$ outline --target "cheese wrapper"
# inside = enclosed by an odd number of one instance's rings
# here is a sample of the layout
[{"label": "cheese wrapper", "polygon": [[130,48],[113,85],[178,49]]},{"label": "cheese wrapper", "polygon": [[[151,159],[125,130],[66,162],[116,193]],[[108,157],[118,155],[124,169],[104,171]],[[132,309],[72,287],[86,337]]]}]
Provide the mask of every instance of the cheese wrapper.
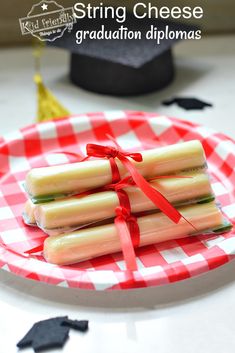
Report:
[{"label": "cheese wrapper", "polygon": [[[114,223],[96,227],[88,228],[70,233],[47,238],[44,243],[44,256],[47,261],[59,265],[67,265],[94,258],[100,256],[117,252],[121,250],[121,246],[117,229]],[[161,212],[137,218],[140,231],[140,246],[144,246],[169,240],[176,239],[192,235],[195,230],[185,220],[181,219],[179,223],[175,224],[165,215]],[[210,229],[223,227],[223,217],[220,211],[214,202],[210,202],[203,204],[198,204],[180,207],[179,210],[187,220],[191,222],[196,227],[199,232],[203,232]]]},{"label": "cheese wrapper", "polygon": [[[112,182],[112,175],[109,161],[106,159],[95,159],[87,161],[33,169],[27,174],[25,187],[29,195],[34,203],[41,203],[51,201],[57,198],[60,198],[107,185]],[[203,147],[199,141],[195,140],[187,142],[161,147],[141,152],[143,159],[142,163],[133,161],[133,163],[137,169],[146,179],[150,179],[156,176],[173,174],[182,171],[205,167],[206,164]],[[118,166],[122,178],[128,176],[129,174],[120,161],[116,158],[115,160]]]},{"label": "cheese wrapper", "polygon": [[[36,205],[28,201],[27,206],[31,205],[32,210],[29,209],[29,216],[25,218],[30,218],[32,223],[33,216],[35,221],[40,228],[49,235],[53,235],[74,230],[79,228],[83,225],[89,224],[106,219],[115,217],[115,209],[119,204],[119,199],[117,193],[113,191],[105,191],[81,197],[72,197],[65,199],[47,203]],[[210,184],[208,175],[201,172],[193,172],[189,173],[185,173],[182,178],[176,178],[156,179],[150,182],[151,186],[161,192],[171,203],[175,205],[179,204],[213,199],[213,193]],[[138,187],[131,186],[124,189],[128,196],[131,206],[132,212],[137,213],[156,209],[156,207]]]},{"label": "cheese wrapper", "polygon": [[25,224],[30,225],[36,226],[36,222],[34,214],[35,212],[36,205],[29,199],[25,203],[22,215],[23,219]]}]

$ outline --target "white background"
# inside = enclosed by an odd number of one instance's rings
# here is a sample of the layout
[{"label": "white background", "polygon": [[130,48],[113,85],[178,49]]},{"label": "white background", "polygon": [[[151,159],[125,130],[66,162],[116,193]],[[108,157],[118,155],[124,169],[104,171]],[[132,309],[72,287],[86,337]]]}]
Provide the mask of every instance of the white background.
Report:
[{"label": "white background", "polygon": [[[73,319],[90,319],[90,331],[84,335],[71,330],[70,339],[65,346],[63,352],[99,353],[136,353],[145,351],[149,353],[195,353],[199,352],[214,353],[235,353],[235,263],[230,263],[205,275],[178,283],[162,287],[118,292],[91,292],[54,287],[29,280],[19,278],[4,271],[0,271],[0,353],[17,352],[15,344],[27,331],[35,321],[59,315],[68,315]],[[235,36],[214,36],[203,40],[178,44],[176,51],[177,74],[174,83],[162,91],[139,97],[117,98],[98,95],[81,90],[70,84],[67,77],[69,57],[67,53],[56,49],[47,49],[43,59],[42,71],[45,83],[68,109],[73,113],[119,109],[141,110],[154,111],[204,124],[235,137]],[[30,48],[17,48],[0,50],[0,135],[33,122],[36,110],[35,86],[32,80],[33,64]],[[176,106],[167,107],[161,106],[161,101],[176,95],[197,97],[214,104],[213,108],[207,108],[202,111],[187,112]],[[32,349],[25,349],[25,353],[32,352]]]}]

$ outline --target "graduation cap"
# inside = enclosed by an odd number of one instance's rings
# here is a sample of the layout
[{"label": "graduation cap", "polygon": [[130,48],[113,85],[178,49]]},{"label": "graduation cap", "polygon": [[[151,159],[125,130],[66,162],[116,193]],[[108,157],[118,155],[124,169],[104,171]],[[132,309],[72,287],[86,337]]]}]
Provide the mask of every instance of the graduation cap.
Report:
[{"label": "graduation cap", "polygon": [[103,27],[107,31],[116,31],[121,26],[113,18],[92,20],[87,18],[80,20],[74,25],[72,32],[65,32],[62,37],[48,44],[71,51],[70,74],[70,78],[73,83],[88,90],[104,94],[119,95],[133,95],[146,93],[163,88],[171,82],[174,76],[174,65],[171,47],[177,42],[177,39],[162,39],[159,45],[155,39],[146,39],[146,33],[153,25],[158,31],[165,30],[167,25],[169,31],[181,30],[187,33],[195,27],[170,21],[165,21],[157,19],[138,19],[131,14],[127,14],[126,20],[122,25],[130,31],[141,31],[141,39],[85,39],[79,44],[76,43],[76,35],[77,31],[99,31]]},{"label": "graduation cap", "polygon": [[206,107],[212,107],[212,103],[208,103],[193,97],[176,97],[162,102],[163,105],[168,106],[173,104],[177,104],[180,107],[186,110],[202,110]]},{"label": "graduation cap", "polygon": [[31,346],[35,352],[38,352],[53,348],[62,348],[67,340],[69,336],[69,332],[70,328],[74,329],[81,332],[86,332],[88,329],[88,320],[72,320],[65,316],[63,317],[58,317],[36,322],[32,327],[21,340],[17,343],[17,347],[20,349],[26,348]]}]

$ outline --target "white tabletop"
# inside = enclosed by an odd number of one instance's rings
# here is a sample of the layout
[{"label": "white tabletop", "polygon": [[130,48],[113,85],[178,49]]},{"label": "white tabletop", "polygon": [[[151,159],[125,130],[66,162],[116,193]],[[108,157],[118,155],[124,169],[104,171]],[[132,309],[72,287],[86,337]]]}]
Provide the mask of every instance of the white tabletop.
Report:
[{"label": "white tabletop", "polygon": [[[235,329],[235,277],[234,262],[199,277],[162,287],[118,292],[97,292],[59,288],[14,276],[4,271],[0,271],[0,353],[17,352],[16,342],[24,335],[34,322],[60,315],[68,315],[72,318],[90,319],[90,330],[86,335],[71,331],[70,338],[62,352],[101,353],[137,353],[145,350],[149,353],[195,353],[199,352],[216,353],[234,353],[235,347],[234,333]],[[67,78],[68,64],[68,53],[54,49],[47,49],[43,61],[43,74],[45,83],[72,113],[119,109],[155,111],[200,123],[234,136],[235,132],[235,111],[233,102],[235,98],[235,36],[215,36],[210,38],[179,44],[176,49],[177,74],[174,83],[160,92],[138,97],[118,98],[93,94],[80,89],[72,85]],[[0,58],[0,106],[1,110],[0,121],[0,135],[33,122],[36,109],[35,87],[32,80],[33,64],[30,48],[1,49]],[[202,111],[187,111],[175,106],[166,107],[161,105],[161,101],[174,96],[193,96],[214,104],[212,108],[207,108]],[[33,352],[29,347],[25,352]]]}]

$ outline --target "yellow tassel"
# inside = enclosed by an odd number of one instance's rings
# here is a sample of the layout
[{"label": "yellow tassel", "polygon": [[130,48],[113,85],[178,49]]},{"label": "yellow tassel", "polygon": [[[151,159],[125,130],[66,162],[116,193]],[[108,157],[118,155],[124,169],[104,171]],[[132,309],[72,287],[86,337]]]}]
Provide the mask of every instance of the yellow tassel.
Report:
[{"label": "yellow tassel", "polygon": [[40,61],[42,53],[43,44],[38,42],[34,44],[34,49],[33,53],[35,60],[35,70],[36,72],[34,76],[34,81],[37,87],[37,106],[38,104],[37,113],[37,121],[40,122],[54,119],[55,118],[59,118],[64,117],[70,115],[70,113],[57,99],[50,90],[46,88],[43,82],[42,77],[40,73]]},{"label": "yellow tassel", "polygon": [[69,115],[71,113],[64,107],[63,107],[53,94],[46,88],[42,81],[42,78],[40,74],[35,74],[34,79],[35,82],[37,86],[37,99],[38,103],[37,116],[37,120],[38,122],[50,120],[56,118],[64,117]]}]

